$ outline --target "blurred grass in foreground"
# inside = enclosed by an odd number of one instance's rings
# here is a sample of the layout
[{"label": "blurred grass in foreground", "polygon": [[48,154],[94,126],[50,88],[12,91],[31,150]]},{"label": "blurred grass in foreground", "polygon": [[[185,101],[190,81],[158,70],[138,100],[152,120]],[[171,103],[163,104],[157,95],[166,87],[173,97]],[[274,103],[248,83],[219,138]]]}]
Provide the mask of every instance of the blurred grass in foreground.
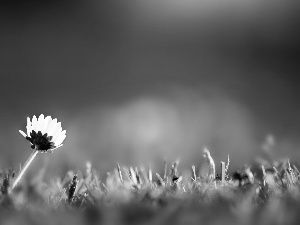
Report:
[{"label": "blurred grass in foreground", "polygon": [[[56,177],[46,184],[43,180],[45,169],[39,170],[34,178],[24,179],[22,184],[12,191],[10,186],[15,176],[14,172],[9,170],[1,173],[0,218],[0,224],[111,224],[200,224],[204,223],[217,224],[298,224],[300,217],[298,212],[300,208],[300,173],[297,167],[288,160],[277,161],[268,159],[267,154],[251,166],[245,166],[231,174],[226,173],[230,164],[229,157],[227,164],[223,163],[223,169],[220,174],[215,174],[215,168],[211,169],[214,164],[213,159],[206,153],[208,173],[202,171],[198,173],[196,167],[192,166],[191,172],[179,172],[179,160],[172,163],[165,162],[163,174],[156,173],[155,168],[124,167],[117,164],[115,170],[107,173],[106,180],[100,180],[97,171],[93,169],[91,163],[86,163],[86,171],[68,171],[64,178]],[[266,154],[269,146],[265,146]]]}]

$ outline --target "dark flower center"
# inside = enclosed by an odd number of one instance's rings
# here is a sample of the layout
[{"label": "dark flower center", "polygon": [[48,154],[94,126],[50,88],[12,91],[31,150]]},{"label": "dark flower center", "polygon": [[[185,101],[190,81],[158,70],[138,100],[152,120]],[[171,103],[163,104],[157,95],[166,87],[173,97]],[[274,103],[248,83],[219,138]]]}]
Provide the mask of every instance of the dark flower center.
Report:
[{"label": "dark flower center", "polygon": [[43,136],[40,130],[37,134],[36,131],[32,130],[31,134],[30,132],[30,137],[26,137],[27,140],[31,142],[32,146],[31,147],[32,149],[36,149],[42,152],[46,152],[54,148],[55,147],[53,142],[51,142],[51,141],[53,137],[52,136],[48,136],[46,132]]}]

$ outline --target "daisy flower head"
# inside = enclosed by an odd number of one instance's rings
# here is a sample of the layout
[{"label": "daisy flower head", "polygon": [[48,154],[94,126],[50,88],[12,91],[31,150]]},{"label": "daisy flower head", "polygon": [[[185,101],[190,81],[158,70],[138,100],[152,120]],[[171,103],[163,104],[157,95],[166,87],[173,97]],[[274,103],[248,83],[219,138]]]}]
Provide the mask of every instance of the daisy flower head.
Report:
[{"label": "daisy flower head", "polygon": [[62,146],[62,143],[66,137],[66,130],[62,131],[61,122],[58,122],[57,119],[52,119],[51,116],[44,117],[42,113],[39,117],[33,116],[32,120],[27,116],[27,134],[21,130],[18,131],[31,143],[31,148],[36,150],[40,152],[51,152],[56,149]]}]

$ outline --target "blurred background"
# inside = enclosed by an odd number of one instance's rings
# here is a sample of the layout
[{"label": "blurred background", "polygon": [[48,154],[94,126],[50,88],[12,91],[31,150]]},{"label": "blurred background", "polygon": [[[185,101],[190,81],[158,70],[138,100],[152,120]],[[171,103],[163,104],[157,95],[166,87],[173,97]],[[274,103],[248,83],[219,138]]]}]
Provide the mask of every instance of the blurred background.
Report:
[{"label": "blurred background", "polygon": [[203,147],[207,146],[217,162],[226,160],[229,153],[232,166],[241,166],[259,154],[261,144],[268,133],[276,137],[275,157],[287,156],[300,160],[299,142],[300,126],[299,81],[300,63],[300,10],[298,1],[294,0],[136,0],[42,1],[2,1],[0,9],[0,124],[0,168],[11,166],[16,168],[27,159],[31,151],[29,143],[18,133],[18,129],[26,130],[26,117],[41,114],[57,117],[67,131],[67,137],[63,146],[53,154],[39,154],[30,169],[35,170],[46,164],[48,170],[58,174],[72,168],[79,169],[84,167],[86,161],[91,161],[96,168],[103,172],[113,168],[116,162],[126,165],[138,165],[150,163],[154,166],[162,165],[163,159],[172,160],[181,159],[182,167],[189,168],[193,164],[197,165],[201,162]]}]

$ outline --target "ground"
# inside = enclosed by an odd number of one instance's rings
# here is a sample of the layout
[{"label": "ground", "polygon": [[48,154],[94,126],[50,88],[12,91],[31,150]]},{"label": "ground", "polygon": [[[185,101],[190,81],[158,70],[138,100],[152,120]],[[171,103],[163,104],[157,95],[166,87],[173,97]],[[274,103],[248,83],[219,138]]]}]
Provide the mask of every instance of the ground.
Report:
[{"label": "ground", "polygon": [[227,173],[229,161],[224,169],[223,174],[216,174],[215,178],[209,174],[205,176],[198,175],[193,166],[190,174],[182,174],[178,169],[178,161],[169,165],[165,163],[165,174],[158,174],[150,168],[128,168],[117,164],[115,170],[107,173],[107,177],[103,180],[100,179],[90,163],[87,163],[86,171],[69,171],[64,178],[56,177],[46,184],[43,180],[44,170],[39,171],[32,179],[24,179],[13,191],[11,186],[16,174],[12,171],[5,171],[1,173],[0,218],[0,224],[6,225],[15,224],[41,224],[45,225],[56,224],[187,224],[298,224],[300,220],[299,210],[300,206],[300,174],[296,166],[292,164],[287,160],[282,161],[266,162],[255,170],[248,166],[242,167],[231,174]]}]

